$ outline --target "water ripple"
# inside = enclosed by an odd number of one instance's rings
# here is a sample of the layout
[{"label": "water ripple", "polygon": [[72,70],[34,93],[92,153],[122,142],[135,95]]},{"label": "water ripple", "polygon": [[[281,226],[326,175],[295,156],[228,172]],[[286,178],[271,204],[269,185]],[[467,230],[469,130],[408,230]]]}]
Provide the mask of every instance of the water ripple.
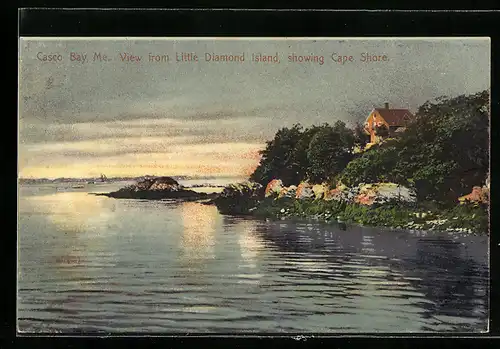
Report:
[{"label": "water ripple", "polygon": [[[190,203],[119,200],[83,196],[84,192],[44,195],[23,196],[19,225],[18,327],[22,331],[41,333],[107,333],[142,332],[146,333],[269,332],[366,332],[485,331],[488,318],[488,293],[487,240],[482,237],[453,237],[429,234],[423,236],[402,232],[391,232],[368,228],[351,228],[344,232],[323,224],[263,221],[219,215],[214,207]],[[64,207],[73,200],[83,200],[79,208],[87,212],[75,212]]]}]

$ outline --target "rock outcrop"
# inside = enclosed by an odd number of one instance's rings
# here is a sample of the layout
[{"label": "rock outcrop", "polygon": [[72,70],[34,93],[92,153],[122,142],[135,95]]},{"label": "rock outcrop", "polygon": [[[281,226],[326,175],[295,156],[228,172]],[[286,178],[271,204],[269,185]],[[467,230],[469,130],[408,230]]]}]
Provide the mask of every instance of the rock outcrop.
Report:
[{"label": "rock outcrop", "polygon": [[265,197],[285,198],[283,197],[294,198],[299,200],[306,199],[310,199],[330,201],[332,200],[343,201],[347,203],[356,203],[364,205],[372,205],[376,203],[382,204],[389,201],[412,202],[416,202],[416,195],[414,190],[408,188],[394,183],[384,183],[362,184],[350,188],[340,183],[334,189],[330,189],[326,183],[313,185],[307,182],[302,182],[297,186],[284,187],[281,180],[275,179],[268,183],[265,190]]},{"label": "rock outcrop", "polygon": [[461,204],[464,204],[468,202],[473,203],[485,203],[485,204],[489,203],[489,182],[487,187],[486,185],[482,187],[478,186],[473,187],[472,191],[471,193],[461,197],[458,199]]},{"label": "rock outcrop", "polygon": [[298,186],[296,191],[296,195],[295,198],[297,199],[301,199],[314,198],[314,193],[312,187],[309,183],[305,182],[301,182]]},{"label": "rock outcrop", "polygon": [[161,177],[154,181],[151,185],[148,190],[155,191],[165,191],[163,190],[172,191],[177,191],[182,190],[182,186],[177,182],[171,178],[169,177]]},{"label": "rock outcrop", "polygon": [[359,189],[358,194],[354,197],[354,202],[363,205],[372,205],[375,201],[376,196],[376,192],[372,185],[368,184],[358,188]]},{"label": "rock outcrop", "polygon": [[296,196],[297,186],[293,185],[292,185],[288,187],[283,187],[280,192],[278,196],[278,198],[282,198],[284,197],[289,198],[293,198]]},{"label": "rock outcrop", "polygon": [[324,184],[317,184],[313,185],[311,189],[312,189],[315,199],[323,199],[325,195],[325,194],[329,189],[327,184],[323,183]]},{"label": "rock outcrop", "polygon": [[354,202],[363,205],[371,205],[375,203],[385,203],[392,200],[402,202],[416,202],[416,193],[412,190],[403,186],[393,183],[375,183],[373,184],[360,184],[358,187],[358,194],[354,197]]},{"label": "rock outcrop", "polygon": [[283,188],[283,184],[281,180],[279,179],[272,179],[267,185],[265,189],[265,197],[276,196],[278,196]]},{"label": "rock outcrop", "polygon": [[352,203],[356,195],[358,194],[359,188],[357,187],[350,188],[344,185],[340,184],[336,186],[336,188],[328,190],[325,194],[324,196],[324,200],[329,201],[333,200],[338,201],[343,201],[348,203]]},{"label": "rock outcrop", "polygon": [[209,194],[196,192],[191,190],[184,189],[176,180],[170,177],[158,177],[140,181],[135,184],[119,189],[118,191],[104,194],[97,194],[115,198],[140,199],[151,199],[155,200],[164,199],[197,199],[208,198]]},{"label": "rock outcrop", "polygon": [[347,187],[340,183],[333,189],[327,189],[324,194],[323,199],[327,201],[335,200],[338,201],[343,201],[347,203],[356,203],[364,205],[372,205],[376,203],[384,203],[391,200],[403,202],[416,202],[416,195],[415,191],[406,187],[393,183],[381,183],[363,184],[353,187]]}]

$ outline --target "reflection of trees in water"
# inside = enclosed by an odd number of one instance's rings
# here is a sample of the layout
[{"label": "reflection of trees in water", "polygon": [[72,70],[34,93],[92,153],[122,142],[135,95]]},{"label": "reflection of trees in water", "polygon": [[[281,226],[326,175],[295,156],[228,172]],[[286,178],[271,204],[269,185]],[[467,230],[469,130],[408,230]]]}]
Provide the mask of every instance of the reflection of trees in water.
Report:
[{"label": "reflection of trees in water", "polygon": [[[445,239],[418,239],[415,257],[404,260],[401,266],[407,276],[415,277],[421,280],[410,279],[411,284],[426,296],[425,297],[433,303],[423,302],[421,305],[427,317],[444,316],[481,319],[486,321],[488,314],[488,285],[487,281],[488,277],[487,266],[481,265],[468,256],[464,256],[463,247],[460,243]],[[459,330],[462,326],[457,326]]]},{"label": "reflection of trees in water", "polygon": [[[293,260],[298,263],[292,264],[283,264],[277,267],[276,271],[285,273],[298,271],[299,266],[303,272],[307,272],[307,277],[316,279],[331,280],[332,274],[324,271],[335,269],[336,277],[337,282],[341,282],[339,276],[346,280],[354,281],[355,269],[338,268],[334,267],[336,266],[348,263],[357,251],[356,247],[349,243],[345,244],[336,233],[334,227],[329,227],[317,224],[299,224],[287,222],[258,222],[256,226],[256,232],[264,239],[270,242],[281,252],[285,252],[284,258],[289,261]],[[315,268],[322,272],[314,272]]]},{"label": "reflection of trees in water", "polygon": [[[437,325],[442,324],[440,317],[468,318],[478,320],[487,320],[488,274],[487,267],[471,258],[464,252],[466,246],[446,238],[421,238],[404,233],[379,232],[375,229],[354,228],[345,232],[339,231],[334,226],[330,227],[319,224],[301,224],[277,222],[257,222],[256,231],[264,239],[272,243],[279,251],[289,253],[296,259],[316,259],[331,264],[349,264],[354,261],[358,263],[360,259],[366,264],[386,268],[388,272],[377,276],[389,282],[399,278],[410,287],[423,294],[425,301],[410,300],[423,311],[422,317],[429,319]],[[351,286],[356,286],[357,270],[348,268],[337,268],[333,266],[329,269],[352,281]],[[368,251],[364,243],[367,232],[372,235],[369,253],[378,258],[360,258]],[[458,323],[448,325],[458,330],[477,330],[474,324],[462,325]],[[306,275],[310,278],[321,279],[330,279],[331,275],[325,272],[313,273]],[[282,266],[276,271],[287,272],[297,270],[292,266]],[[395,290],[390,297],[408,298],[409,296]],[[425,328],[421,330],[435,330],[435,328]],[[461,322],[456,319],[452,322]]]},{"label": "reflection of trees in water", "polygon": [[336,234],[334,228],[330,228],[316,224],[303,224],[276,222],[257,222],[256,231],[268,240],[285,252],[295,252],[307,254],[314,254],[318,252],[322,252],[332,250],[336,250],[344,252],[356,252],[356,248],[348,247],[344,248],[342,242]]}]

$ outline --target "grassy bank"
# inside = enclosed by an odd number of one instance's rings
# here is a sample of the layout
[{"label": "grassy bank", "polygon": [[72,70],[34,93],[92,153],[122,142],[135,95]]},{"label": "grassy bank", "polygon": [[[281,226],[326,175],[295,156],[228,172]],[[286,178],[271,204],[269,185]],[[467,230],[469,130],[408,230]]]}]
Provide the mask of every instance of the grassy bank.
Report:
[{"label": "grassy bank", "polygon": [[276,219],[290,219],[313,220],[329,223],[335,223],[339,220],[349,224],[355,224],[367,226],[384,227],[418,230],[430,230],[468,232],[478,234],[486,234],[488,230],[488,211],[487,206],[475,205],[459,205],[447,208],[439,208],[431,203],[423,203],[416,205],[403,204],[396,202],[370,206],[331,200],[333,201],[305,199],[301,200],[290,198],[282,198],[278,199],[267,198],[260,200],[252,200],[251,206],[247,201],[243,206],[236,202],[229,206],[220,201],[216,203],[221,212],[230,214],[251,215],[256,217]]}]

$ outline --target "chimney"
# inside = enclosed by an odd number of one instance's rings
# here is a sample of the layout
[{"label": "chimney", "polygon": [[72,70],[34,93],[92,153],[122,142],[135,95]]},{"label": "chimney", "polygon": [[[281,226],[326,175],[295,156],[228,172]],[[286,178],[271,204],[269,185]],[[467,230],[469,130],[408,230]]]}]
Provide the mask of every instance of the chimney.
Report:
[{"label": "chimney", "polygon": [[389,109],[389,104],[390,103],[386,102],[384,104],[385,109]]}]

